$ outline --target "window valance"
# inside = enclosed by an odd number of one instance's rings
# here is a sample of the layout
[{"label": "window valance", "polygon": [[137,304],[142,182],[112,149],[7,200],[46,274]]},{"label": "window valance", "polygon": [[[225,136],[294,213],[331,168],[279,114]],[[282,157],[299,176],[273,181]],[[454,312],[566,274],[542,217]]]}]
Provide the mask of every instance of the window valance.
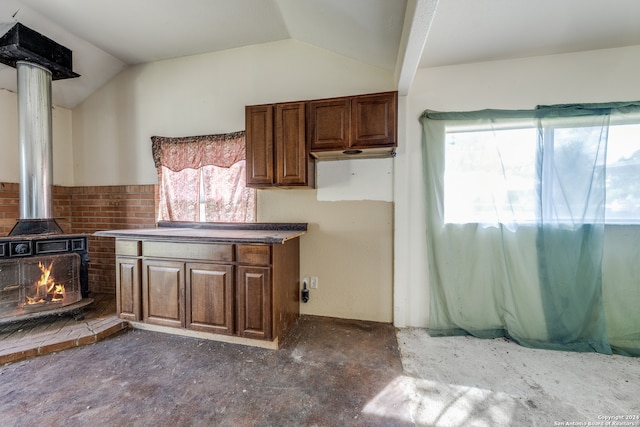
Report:
[{"label": "window valance", "polygon": [[206,166],[213,166],[229,168],[236,163],[246,158],[245,147],[245,131],[222,134],[180,137],[151,136],[154,163],[157,168],[163,166],[177,172],[187,168],[195,169]]}]

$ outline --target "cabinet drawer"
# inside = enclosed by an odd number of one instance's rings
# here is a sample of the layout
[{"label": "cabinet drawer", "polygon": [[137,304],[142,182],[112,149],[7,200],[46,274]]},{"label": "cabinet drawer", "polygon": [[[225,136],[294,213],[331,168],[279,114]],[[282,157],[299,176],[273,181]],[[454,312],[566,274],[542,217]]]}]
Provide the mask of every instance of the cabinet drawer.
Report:
[{"label": "cabinet drawer", "polygon": [[271,255],[270,246],[262,245],[237,245],[237,257],[238,263],[243,264],[267,266],[271,264]]},{"label": "cabinet drawer", "polygon": [[143,257],[178,258],[192,260],[217,261],[222,261],[229,262],[233,261],[233,246],[225,244],[189,243],[155,242],[144,241],[142,248]]},{"label": "cabinet drawer", "polygon": [[141,242],[136,240],[125,240],[117,239],[115,245],[116,251],[116,255],[121,256],[132,256],[136,257],[141,255]]}]

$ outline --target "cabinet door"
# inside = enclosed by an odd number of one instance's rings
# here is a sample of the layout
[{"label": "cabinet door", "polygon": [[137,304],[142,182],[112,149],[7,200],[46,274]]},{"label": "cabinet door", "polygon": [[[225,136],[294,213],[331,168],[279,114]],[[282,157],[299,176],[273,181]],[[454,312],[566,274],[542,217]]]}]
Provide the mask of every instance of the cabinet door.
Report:
[{"label": "cabinet door", "polygon": [[233,265],[194,263],[187,263],[186,268],[186,328],[207,332],[229,334],[234,334],[234,294]]},{"label": "cabinet door", "polygon": [[185,323],[184,306],[184,289],[185,267],[184,262],[160,260],[144,260],[142,277],[143,283],[143,314],[145,322],[166,326],[183,327]]},{"label": "cabinet door", "polygon": [[247,186],[254,187],[269,186],[274,184],[274,156],[273,133],[273,105],[260,105],[256,106],[247,106],[245,110],[246,128],[246,180]]},{"label": "cabinet door", "polygon": [[392,147],[397,146],[397,92],[390,92],[378,94],[357,96],[351,99],[351,136],[350,147],[356,148],[377,147]]},{"label": "cabinet door", "polygon": [[344,150],[348,148],[350,143],[350,98],[340,98],[338,99],[322,100],[309,102],[307,116],[308,136],[307,138],[310,142],[311,151],[338,150]]},{"label": "cabinet door", "polygon": [[271,281],[270,272],[270,268],[266,267],[242,266],[238,266],[237,275],[237,286],[236,290],[237,304],[238,335],[249,338],[264,339],[268,340],[272,339]]},{"label": "cabinet door", "polygon": [[305,137],[305,102],[276,104],[276,110],[275,125],[276,129],[275,140],[276,168],[276,184],[286,186],[300,186],[313,185],[313,181],[309,180],[312,170],[313,160],[310,156]]},{"label": "cabinet door", "polygon": [[120,318],[133,321],[137,321],[141,320],[141,297],[140,268],[141,260],[136,258],[116,257],[116,309]]}]

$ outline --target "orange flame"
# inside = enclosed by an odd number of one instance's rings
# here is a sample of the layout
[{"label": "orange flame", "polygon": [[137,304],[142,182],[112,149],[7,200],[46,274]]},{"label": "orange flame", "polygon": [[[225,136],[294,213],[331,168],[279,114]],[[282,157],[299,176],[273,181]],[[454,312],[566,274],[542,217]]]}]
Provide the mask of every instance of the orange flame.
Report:
[{"label": "orange flame", "polygon": [[47,268],[39,261],[38,265],[42,273],[40,280],[36,284],[35,295],[31,297],[26,295],[27,300],[27,304],[31,305],[36,304],[45,303],[48,301],[54,302],[64,300],[65,290],[64,285],[60,284],[56,284],[51,276],[52,261]]}]

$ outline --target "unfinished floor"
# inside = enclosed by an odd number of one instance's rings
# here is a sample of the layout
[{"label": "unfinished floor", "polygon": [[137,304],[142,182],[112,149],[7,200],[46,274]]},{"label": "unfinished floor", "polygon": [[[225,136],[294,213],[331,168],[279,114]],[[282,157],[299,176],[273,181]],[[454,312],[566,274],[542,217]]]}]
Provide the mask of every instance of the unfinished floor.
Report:
[{"label": "unfinished floor", "polygon": [[[132,329],[97,342],[0,366],[0,426],[433,426],[530,426],[585,425],[640,425],[640,387],[640,360],[632,358],[526,349],[506,340],[482,340],[466,337],[432,338],[422,329],[395,329],[388,324],[303,316],[280,350],[275,351]],[[61,338],[71,325],[54,332]]]}]

